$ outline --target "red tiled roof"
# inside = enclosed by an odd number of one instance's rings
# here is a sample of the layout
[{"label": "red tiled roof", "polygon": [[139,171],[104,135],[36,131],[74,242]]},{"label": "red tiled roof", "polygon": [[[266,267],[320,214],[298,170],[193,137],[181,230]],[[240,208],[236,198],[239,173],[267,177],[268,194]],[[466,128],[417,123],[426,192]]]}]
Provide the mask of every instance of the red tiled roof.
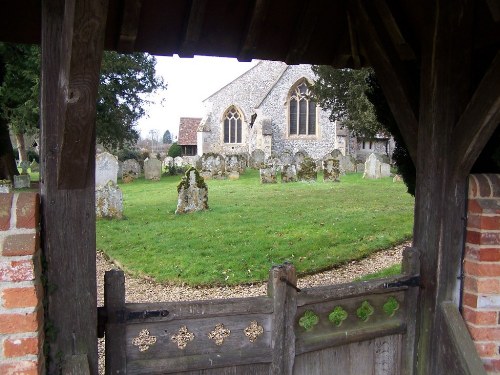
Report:
[{"label": "red tiled roof", "polygon": [[195,118],[181,117],[179,126],[178,143],[180,145],[197,145],[197,129],[202,119],[200,118]]}]

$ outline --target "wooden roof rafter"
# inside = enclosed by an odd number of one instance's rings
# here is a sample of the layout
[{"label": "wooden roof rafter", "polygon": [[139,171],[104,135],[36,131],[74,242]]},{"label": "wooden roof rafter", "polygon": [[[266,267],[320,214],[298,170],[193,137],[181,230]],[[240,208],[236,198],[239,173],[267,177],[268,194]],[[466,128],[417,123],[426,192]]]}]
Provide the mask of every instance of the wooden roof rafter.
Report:
[{"label": "wooden roof rafter", "polygon": [[196,46],[200,39],[202,32],[203,25],[206,13],[207,0],[192,0],[189,12],[188,20],[183,35],[178,55],[181,57],[193,57]]},{"label": "wooden roof rafter", "polygon": [[118,39],[117,48],[118,52],[127,53],[132,53],[135,49],[135,43],[137,38],[140,22],[142,4],[142,0],[124,0],[120,30],[119,41]]},{"label": "wooden roof rafter", "polygon": [[244,32],[241,45],[239,49],[238,61],[243,62],[248,62],[252,60],[253,54],[257,48],[258,42],[262,34],[269,9],[270,2],[266,0],[255,0],[247,25]]},{"label": "wooden roof rafter", "polygon": [[351,51],[351,55],[353,62],[353,67],[358,70],[361,66],[361,60],[359,52],[359,43],[357,34],[354,26],[352,17],[349,11],[347,11],[347,19],[349,35],[350,45]]},{"label": "wooden roof rafter", "polygon": [[497,52],[496,56],[475,91],[465,110],[462,114],[454,130],[452,136],[458,145],[456,147],[458,156],[455,168],[459,170],[469,171],[487,141],[500,122],[500,79],[500,52]]},{"label": "wooden roof rafter", "polygon": [[301,59],[306,51],[318,21],[319,15],[324,7],[324,0],[320,0],[318,1],[308,2],[295,29],[285,61],[289,65],[298,63]]},{"label": "wooden roof rafter", "polygon": [[414,162],[416,161],[417,149],[418,119],[418,99],[415,94],[419,91],[414,88],[410,78],[411,74],[403,64],[398,55],[392,43],[384,39],[384,35],[380,29],[379,25],[372,21],[375,16],[374,12],[369,12],[362,1],[356,0],[351,3],[353,12],[356,16],[356,24],[359,34],[363,53],[377,73],[377,77],[379,81],[400,129],[411,157]]},{"label": "wooden roof rafter", "polygon": [[407,42],[404,37],[390,9],[385,0],[375,0],[376,9],[381,18],[384,25],[396,49],[401,60],[415,60],[415,54],[411,46]]}]

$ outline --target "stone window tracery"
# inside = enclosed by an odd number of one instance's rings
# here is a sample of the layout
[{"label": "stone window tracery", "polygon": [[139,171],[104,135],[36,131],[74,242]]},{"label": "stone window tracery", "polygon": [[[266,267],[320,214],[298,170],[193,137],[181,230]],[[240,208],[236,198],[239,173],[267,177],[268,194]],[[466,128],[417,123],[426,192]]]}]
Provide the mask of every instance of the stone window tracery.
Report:
[{"label": "stone window tracery", "polygon": [[316,113],[316,103],[312,97],[312,94],[304,78],[290,91],[288,103],[289,134],[290,136],[299,135],[316,135],[317,118]]},{"label": "stone window tracery", "polygon": [[223,135],[224,143],[242,143],[242,116],[235,106],[231,106],[226,112],[224,117],[223,124]]}]

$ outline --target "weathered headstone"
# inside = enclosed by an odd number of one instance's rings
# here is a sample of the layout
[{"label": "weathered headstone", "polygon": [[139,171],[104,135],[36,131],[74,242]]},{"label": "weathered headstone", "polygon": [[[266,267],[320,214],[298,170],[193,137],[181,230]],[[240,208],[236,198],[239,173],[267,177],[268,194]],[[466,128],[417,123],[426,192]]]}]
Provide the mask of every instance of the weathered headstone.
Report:
[{"label": "weathered headstone", "polygon": [[380,175],[382,178],[385,177],[390,177],[391,173],[390,169],[390,165],[386,163],[381,163]]},{"label": "weathered headstone", "polygon": [[228,175],[232,172],[236,172],[239,174],[244,172],[244,157],[241,155],[227,155],[225,159],[225,171]]},{"label": "weathered headstone", "polygon": [[236,171],[232,171],[228,173],[227,176],[229,180],[238,180],[240,177],[240,173]]},{"label": "weathered headstone", "polygon": [[95,186],[107,185],[108,181],[112,181],[115,185],[117,183],[118,167],[118,159],[113,155],[107,152],[104,152],[96,156]]},{"label": "weathered headstone", "polygon": [[191,212],[200,211],[208,209],[208,188],[203,178],[195,168],[191,167],[186,171],[185,175],[182,179],[177,188],[178,194],[178,199],[177,208],[175,212],[177,214],[189,213]]},{"label": "weathered headstone", "polygon": [[184,165],[184,161],[182,157],[178,156],[174,158],[173,163],[174,161],[174,166],[178,169],[182,168]]},{"label": "weathered headstone", "polygon": [[30,171],[33,173],[38,172],[40,171],[40,167],[38,162],[35,160],[34,159],[30,165]]},{"label": "weathered headstone", "polygon": [[360,173],[363,172],[364,172],[365,166],[365,164],[363,163],[357,163],[356,166],[356,172]]},{"label": "weathered headstone", "polygon": [[122,179],[130,179],[132,180],[137,178],[140,177],[141,173],[141,167],[139,163],[134,159],[128,159],[123,162],[123,171],[122,175],[123,175]]},{"label": "weathered headstone", "polygon": [[308,157],[305,157],[302,162],[301,162],[297,171],[297,177],[299,181],[310,182],[316,181],[317,179],[317,167],[315,162],[312,158]]},{"label": "weathered headstone", "polygon": [[356,162],[354,158],[352,156],[348,155],[344,156],[342,155],[338,157],[340,173],[342,174],[355,172],[356,170]]},{"label": "weathered headstone", "polygon": [[30,165],[29,161],[28,161],[24,160],[26,161],[21,161],[18,166],[22,169],[21,175],[22,173],[23,175],[28,173],[28,169],[30,166]]},{"label": "weathered headstone", "polygon": [[294,164],[294,156],[292,152],[287,150],[286,150],[282,152],[279,157],[283,165],[289,165]]},{"label": "weathered headstone", "polygon": [[219,154],[215,154],[212,153],[208,154],[204,154],[201,159],[202,169],[202,175],[204,178],[223,179],[225,178],[225,163],[224,158]]},{"label": "weathered headstone", "polygon": [[337,159],[341,157],[342,156],[343,156],[341,151],[338,149],[334,149],[330,154],[332,158]]},{"label": "weathered headstone", "polygon": [[276,173],[276,169],[274,167],[270,166],[269,167],[263,168],[260,169],[260,181],[262,184],[273,183],[277,183]]},{"label": "weathered headstone", "polygon": [[339,163],[340,165],[339,160],[332,158],[328,158],[330,159],[323,160],[323,178],[324,182],[339,182],[340,170]]},{"label": "weathered headstone", "polygon": [[372,153],[368,157],[365,162],[365,164],[363,178],[370,179],[376,179],[380,178],[380,166],[381,164],[376,155]]},{"label": "weathered headstone", "polygon": [[30,188],[30,175],[28,174],[23,174],[19,175],[14,175],[14,188],[17,189],[26,188]]},{"label": "weathered headstone", "polygon": [[299,170],[304,159],[308,157],[308,154],[304,151],[299,151],[295,153],[294,158],[294,164],[296,164]]},{"label": "weathered headstone", "polygon": [[403,180],[402,176],[398,174],[396,174],[393,178],[393,182],[402,182]]},{"label": "weathered headstone", "polygon": [[297,170],[295,165],[293,164],[285,164],[282,166],[281,173],[281,181],[282,183],[295,182],[297,181]]},{"label": "weathered headstone", "polygon": [[167,156],[163,161],[163,167],[166,168],[170,169],[171,168],[174,166],[174,158]]},{"label": "weathered headstone", "polygon": [[0,180],[0,193],[11,193],[12,191],[12,183],[11,181],[7,179],[8,180]]},{"label": "weathered headstone", "polygon": [[161,161],[155,158],[156,157],[152,157],[147,159],[144,161],[144,175],[146,180],[148,180],[159,181],[161,177],[161,169],[162,165]]},{"label": "weathered headstone", "polygon": [[95,191],[96,193],[96,218],[105,218],[122,219],[123,215],[123,195],[121,190],[113,181],[109,180],[105,185],[101,185],[97,186]]},{"label": "weathered headstone", "polygon": [[123,176],[123,163],[122,161],[118,161],[118,178],[120,178],[120,180]]}]

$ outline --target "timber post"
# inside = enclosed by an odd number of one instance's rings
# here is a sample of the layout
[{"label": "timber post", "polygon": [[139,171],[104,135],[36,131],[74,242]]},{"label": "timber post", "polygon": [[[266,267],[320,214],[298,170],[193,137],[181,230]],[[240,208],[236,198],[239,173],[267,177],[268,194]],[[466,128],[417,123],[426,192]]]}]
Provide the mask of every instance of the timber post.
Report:
[{"label": "timber post", "polygon": [[296,287],[297,279],[295,269],[293,265],[288,262],[283,265],[275,266],[271,268],[268,289],[268,295],[273,298],[273,302],[274,310],[273,314],[272,337],[271,345],[272,351],[272,360],[269,373],[272,375],[291,375],[293,372],[293,368],[295,357],[295,338],[294,321],[297,309],[296,295],[297,293]]},{"label": "timber post", "polygon": [[91,374],[97,374],[97,321],[95,243],[95,117],[100,65],[103,51],[104,33],[107,11],[107,0],[46,0],[42,2],[41,133],[41,156],[42,235],[46,281],[46,317],[47,373],[54,374],[71,365],[75,359],[87,362]]}]

